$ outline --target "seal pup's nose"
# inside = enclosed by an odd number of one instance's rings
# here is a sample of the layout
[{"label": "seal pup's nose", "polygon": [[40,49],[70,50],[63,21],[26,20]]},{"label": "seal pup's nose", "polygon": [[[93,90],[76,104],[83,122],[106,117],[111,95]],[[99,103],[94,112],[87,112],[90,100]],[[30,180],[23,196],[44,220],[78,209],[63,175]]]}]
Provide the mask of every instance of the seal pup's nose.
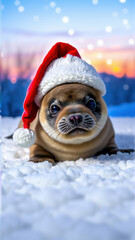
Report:
[{"label": "seal pup's nose", "polygon": [[70,115],[69,118],[70,123],[76,126],[77,126],[81,123],[83,118],[82,117],[80,114],[72,114],[74,115]]}]

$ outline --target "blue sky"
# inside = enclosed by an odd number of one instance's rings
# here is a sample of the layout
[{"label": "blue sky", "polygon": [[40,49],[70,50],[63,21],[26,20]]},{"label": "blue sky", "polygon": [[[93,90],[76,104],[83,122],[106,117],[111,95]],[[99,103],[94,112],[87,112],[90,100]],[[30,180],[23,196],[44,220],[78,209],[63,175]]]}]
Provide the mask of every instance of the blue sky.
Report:
[{"label": "blue sky", "polygon": [[84,60],[94,65],[100,71],[104,71],[121,76],[125,74],[132,77],[135,77],[134,60],[135,32],[135,20],[134,16],[135,4],[135,0],[55,0],[1,0],[2,18],[2,55],[5,69],[9,68],[12,73],[14,68],[15,75],[17,74],[16,65],[17,54],[20,53],[25,59],[28,54],[35,55],[35,59],[32,68],[35,69],[48,51],[57,41],[67,42],[76,47]]},{"label": "blue sky", "polygon": [[[57,32],[66,31],[69,29],[73,29],[77,32],[98,31],[103,31],[107,25],[111,25],[114,31],[124,31],[125,25],[122,23],[123,19],[128,19],[128,23],[133,27],[135,24],[133,20],[133,14],[135,4],[135,0],[128,0],[124,3],[122,3],[118,0],[99,0],[98,4],[94,4],[89,0],[58,0],[54,1],[44,0],[20,0],[20,4],[16,6],[15,3],[18,0],[1,0],[4,7],[2,14],[2,25],[3,29],[23,30],[27,31],[42,32]],[[65,24],[62,21],[63,16],[69,16],[69,22]],[[24,11],[19,13],[18,8],[19,6],[24,6]],[[56,14],[56,8],[60,8],[61,12]],[[51,2],[55,2],[55,6],[53,7],[50,6]],[[33,20],[35,16],[38,16],[38,21]],[[124,9],[127,9],[127,13],[124,13]],[[116,14],[118,16],[112,16]]]}]

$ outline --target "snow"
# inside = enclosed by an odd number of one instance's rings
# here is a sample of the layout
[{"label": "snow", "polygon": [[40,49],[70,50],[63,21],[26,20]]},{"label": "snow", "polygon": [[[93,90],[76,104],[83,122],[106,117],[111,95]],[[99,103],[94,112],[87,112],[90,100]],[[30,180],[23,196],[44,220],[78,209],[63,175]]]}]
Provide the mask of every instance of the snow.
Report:
[{"label": "snow", "polygon": [[[135,240],[135,162],[135,158],[134,154],[120,153],[111,156],[103,155],[83,160],[61,162],[54,166],[49,162],[45,162],[36,164],[28,161],[29,150],[16,147],[12,140],[3,138],[15,130],[20,118],[3,118],[2,121],[2,212],[2,240],[25,240],[23,239],[42,240],[97,240],[101,239],[106,240]],[[135,129],[133,126],[135,118],[111,118],[116,132],[116,141],[119,147],[128,148],[134,148],[134,141]]]}]

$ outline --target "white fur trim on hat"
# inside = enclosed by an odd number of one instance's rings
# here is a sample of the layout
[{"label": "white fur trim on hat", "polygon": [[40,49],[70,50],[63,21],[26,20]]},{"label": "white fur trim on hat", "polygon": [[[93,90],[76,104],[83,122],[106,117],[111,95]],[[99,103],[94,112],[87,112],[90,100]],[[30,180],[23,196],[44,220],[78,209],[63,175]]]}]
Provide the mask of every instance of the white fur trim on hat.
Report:
[{"label": "white fur trim on hat", "polygon": [[29,129],[19,128],[14,132],[13,137],[13,139],[16,144],[21,147],[29,147],[33,145],[35,141],[35,132],[34,134],[33,130]]},{"label": "white fur trim on hat", "polygon": [[37,105],[40,106],[40,102],[44,95],[50,90],[59,85],[66,83],[79,83],[90,86],[100,91],[102,95],[105,95],[106,91],[105,85],[103,81],[100,77],[100,76],[92,65],[90,65],[80,58],[67,54],[67,56],[66,57],[62,57],[52,61],[46,70],[45,74],[43,78],[38,87],[38,92],[34,100]]}]

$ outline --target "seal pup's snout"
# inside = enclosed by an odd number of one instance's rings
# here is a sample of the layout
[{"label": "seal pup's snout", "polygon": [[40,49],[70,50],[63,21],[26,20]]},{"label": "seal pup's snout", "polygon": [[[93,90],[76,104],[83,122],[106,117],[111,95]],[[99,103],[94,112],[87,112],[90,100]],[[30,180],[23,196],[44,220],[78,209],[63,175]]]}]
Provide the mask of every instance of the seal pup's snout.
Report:
[{"label": "seal pup's snout", "polygon": [[78,130],[75,132],[79,133],[78,128],[80,131],[80,133],[85,132],[91,129],[95,126],[95,121],[94,119],[90,114],[86,113],[77,113],[75,114],[71,114],[67,116],[62,117],[59,121],[57,127],[60,133],[61,132],[63,134],[67,134],[73,131],[74,130]]},{"label": "seal pup's snout", "polygon": [[95,125],[95,121],[94,119],[90,114],[86,113],[78,113],[70,115],[69,116],[69,123],[72,125],[70,126],[77,127],[81,128],[85,130],[89,130],[89,129],[94,127]]}]

